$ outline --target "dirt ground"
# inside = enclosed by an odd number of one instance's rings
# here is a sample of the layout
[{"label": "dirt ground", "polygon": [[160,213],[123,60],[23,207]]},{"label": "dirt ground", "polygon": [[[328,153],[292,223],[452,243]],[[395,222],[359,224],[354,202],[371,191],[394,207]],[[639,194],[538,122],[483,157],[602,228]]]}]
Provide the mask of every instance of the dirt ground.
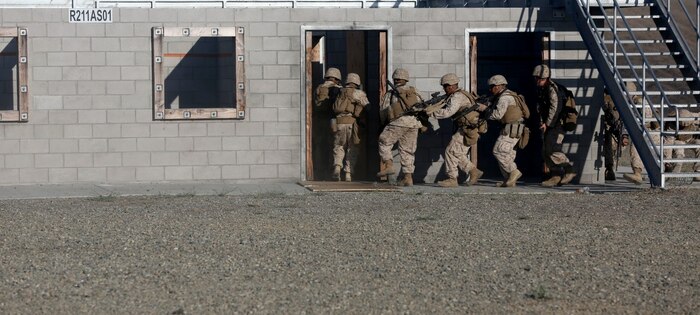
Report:
[{"label": "dirt ground", "polygon": [[697,190],[673,190],[614,194],[546,194],[536,195],[436,193],[312,193],[296,195],[273,193],[237,196],[206,196],[100,197],[88,199],[48,199],[0,201],[0,314],[81,313],[199,314],[208,313],[520,313],[700,313],[700,196]]}]

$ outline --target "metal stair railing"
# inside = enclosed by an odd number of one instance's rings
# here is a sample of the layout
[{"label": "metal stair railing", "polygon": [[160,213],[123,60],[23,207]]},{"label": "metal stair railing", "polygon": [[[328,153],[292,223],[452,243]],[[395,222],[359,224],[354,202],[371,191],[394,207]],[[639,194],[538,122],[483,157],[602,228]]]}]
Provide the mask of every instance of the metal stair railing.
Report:
[{"label": "metal stair railing", "polygon": [[[668,106],[676,112],[674,116],[678,118],[678,111],[669,100],[656,75],[653,67],[645,55],[617,0],[613,1],[614,15],[611,19],[606,13],[600,0],[595,0],[613,37],[613,53],[610,52],[606,45],[600,29],[596,24],[590,10],[591,0],[577,0],[576,13],[579,17],[576,21],[578,28],[609,91],[634,144],[647,170],[652,186],[665,187],[664,177],[662,171],[664,163],[663,159],[664,141],[663,136],[665,111]],[[618,47],[621,55],[627,63],[627,68],[632,73],[634,80],[642,88],[642,113],[638,112],[632,102],[632,94],[627,89],[617,63]],[[626,30],[630,35],[633,44],[643,61],[641,79],[618,35],[618,13]],[[655,146],[651,131],[646,126],[645,105],[648,105],[653,118],[661,127],[659,146]],[[646,90],[644,82],[654,82],[660,93],[660,104],[655,106]],[[661,112],[657,113],[653,108],[659,108]],[[652,80],[646,80],[649,74]]]},{"label": "metal stair railing", "polygon": [[684,17],[687,21],[694,32],[696,43],[695,52],[693,55],[692,51],[687,43],[688,40],[680,30],[679,23],[676,22],[676,18],[671,13],[671,0],[654,0],[656,11],[663,16],[664,20],[663,20],[668,26],[668,28],[677,41],[679,48],[682,52],[682,56],[688,59],[687,63],[693,68],[696,78],[700,78],[698,75],[698,69],[700,69],[700,0],[695,0],[695,19],[693,19],[684,1],[678,1],[683,13],[680,17]]}]

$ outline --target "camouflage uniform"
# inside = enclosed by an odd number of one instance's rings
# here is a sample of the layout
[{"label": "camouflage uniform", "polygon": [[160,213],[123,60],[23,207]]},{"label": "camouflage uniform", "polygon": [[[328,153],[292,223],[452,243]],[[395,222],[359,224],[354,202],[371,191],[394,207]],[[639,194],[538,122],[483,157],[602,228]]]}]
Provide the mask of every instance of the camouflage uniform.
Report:
[{"label": "camouflage uniform", "polygon": [[[470,142],[476,142],[475,136],[478,140],[478,132],[475,130],[471,131],[460,128],[453,135],[445,151],[445,165],[446,175],[452,179],[457,179],[459,170],[469,173],[476,166],[469,160],[469,151],[472,144],[466,145]],[[433,115],[436,119],[450,118],[458,112],[465,109],[473,106],[474,104],[460,89],[449,96],[444,107],[434,112]]]},{"label": "camouflage uniform", "polygon": [[[544,133],[543,154],[545,162],[552,175],[552,179],[559,178],[561,181],[561,176],[566,176],[574,174],[573,168],[567,156],[563,151],[563,142],[565,134],[560,117],[560,113],[565,105],[564,91],[559,91],[559,88],[552,80],[542,88],[538,88],[538,109],[541,124],[547,125]],[[543,185],[548,186],[549,181],[544,181]]]},{"label": "camouflage uniform", "polygon": [[[418,131],[422,125],[414,115],[405,115],[391,121],[384,129],[379,136],[379,154],[382,161],[393,160],[392,149],[394,144],[398,142],[398,150],[400,158],[401,169],[404,174],[413,174],[415,169],[414,163],[415,161],[415,153],[417,146]],[[398,101],[397,96],[393,93],[386,93],[380,105],[380,117],[382,121],[386,121],[387,111],[393,103]],[[395,87],[400,91],[409,87],[404,85]]]},{"label": "camouflage uniform", "polygon": [[[312,135],[313,139],[312,143],[313,161],[327,161],[314,166],[314,177],[317,179],[329,179],[330,175],[326,167],[328,162],[329,158],[327,154],[328,150],[332,148],[332,133],[328,131],[331,128],[333,115],[332,110],[332,106],[342,86],[336,83],[333,79],[340,80],[340,71],[335,68],[329,68],[325,76],[325,81],[316,87],[315,92],[313,113],[314,117],[312,128]],[[321,166],[326,166],[322,169]]]},{"label": "camouflage uniform", "polygon": [[[516,155],[516,151],[515,147],[520,139],[514,138],[507,134],[501,132],[494,145],[493,154],[498,162],[499,168],[504,177],[508,177],[512,173],[517,171],[519,172],[515,161]],[[490,120],[500,120],[510,106],[517,106],[515,98],[511,94],[514,92],[506,93],[510,90],[506,89],[494,98],[495,106],[488,118]]]},{"label": "camouflage uniform", "polygon": [[603,150],[605,169],[605,180],[615,180],[615,176],[614,171],[618,144],[620,139],[622,136],[622,124],[620,120],[619,114],[611,97],[607,93],[604,96],[603,110],[604,114],[603,118],[604,126],[604,139]]},{"label": "camouflage uniform", "polygon": [[[357,160],[360,140],[359,135],[359,127],[356,121],[360,114],[369,103],[366,93],[358,88],[352,88],[347,84],[343,90],[350,88],[354,90],[351,96],[356,107],[361,105],[362,109],[358,111],[356,115],[349,113],[341,113],[336,115],[337,126],[337,130],[334,134],[333,153],[334,175],[335,179],[340,179],[337,171],[342,168],[346,175],[346,181],[350,181],[353,168],[357,164]],[[359,76],[356,82],[351,82],[353,73],[349,73],[347,78],[349,83],[355,83],[359,87]]]}]

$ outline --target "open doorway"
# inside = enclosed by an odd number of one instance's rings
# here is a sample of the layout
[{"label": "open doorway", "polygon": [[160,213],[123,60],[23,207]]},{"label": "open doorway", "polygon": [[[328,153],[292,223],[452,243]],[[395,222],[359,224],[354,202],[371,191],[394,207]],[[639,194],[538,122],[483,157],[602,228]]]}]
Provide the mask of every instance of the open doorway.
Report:
[{"label": "open doorway", "polygon": [[[540,180],[543,166],[541,133],[539,130],[536,106],[536,96],[534,83],[532,77],[532,69],[537,65],[549,61],[549,34],[545,32],[472,32],[468,34],[469,40],[469,82],[471,90],[483,95],[488,93],[487,80],[492,76],[498,74],[505,76],[508,82],[508,89],[524,95],[532,116],[525,122],[531,131],[529,145],[524,149],[518,149],[516,163],[526,180]],[[489,121],[489,131],[481,137],[478,146],[478,164],[480,169],[484,171],[484,178],[502,178],[496,161],[493,157],[492,150],[500,131],[499,122]]]},{"label": "open doorway", "polygon": [[306,78],[305,93],[305,115],[304,119],[305,141],[304,153],[302,157],[305,174],[301,179],[309,181],[330,181],[333,167],[332,158],[333,135],[330,127],[331,111],[315,109],[313,103],[315,88],[323,82],[325,71],[332,66],[341,70],[344,84],[347,73],[357,73],[360,77],[362,84],[361,88],[367,95],[370,104],[366,109],[367,120],[360,126],[360,141],[357,163],[353,169],[353,181],[374,180],[379,167],[378,146],[377,138],[380,132],[378,104],[385,90],[385,82],[387,75],[387,29],[352,29],[332,29],[304,30],[305,46],[305,57],[304,74]]}]

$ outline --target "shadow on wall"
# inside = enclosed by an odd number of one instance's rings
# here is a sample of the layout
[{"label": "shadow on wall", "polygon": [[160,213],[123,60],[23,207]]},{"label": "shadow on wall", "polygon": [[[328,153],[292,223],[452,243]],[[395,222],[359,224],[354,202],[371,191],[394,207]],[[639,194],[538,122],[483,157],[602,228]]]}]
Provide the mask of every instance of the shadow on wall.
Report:
[{"label": "shadow on wall", "polygon": [[16,38],[12,38],[0,44],[1,45],[5,45],[0,53],[0,110],[13,110],[17,108],[16,103],[16,81],[17,61],[18,47]]},{"label": "shadow on wall", "polygon": [[229,108],[236,107],[235,82],[236,69],[235,50],[235,39],[231,37],[200,37],[193,42],[187,38],[167,39],[164,44],[165,70],[165,105],[167,109],[202,108]]}]

